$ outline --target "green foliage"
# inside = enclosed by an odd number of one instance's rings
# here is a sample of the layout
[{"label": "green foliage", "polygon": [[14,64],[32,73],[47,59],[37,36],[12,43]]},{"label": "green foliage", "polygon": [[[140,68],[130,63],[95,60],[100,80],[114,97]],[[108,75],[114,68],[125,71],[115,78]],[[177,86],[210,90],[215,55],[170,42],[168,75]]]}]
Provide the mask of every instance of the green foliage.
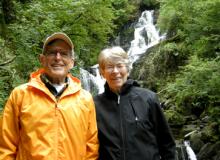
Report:
[{"label": "green foliage", "polygon": [[158,25],[162,32],[166,32],[168,38],[178,35],[180,36],[180,39],[184,40],[185,46],[189,48],[192,52],[192,54],[196,54],[202,58],[216,58],[219,54],[220,47],[219,40],[220,28],[219,30],[220,23],[218,19],[220,15],[219,10],[220,6],[220,2],[217,0],[209,0],[205,1],[201,0],[195,1],[170,0],[162,0],[161,3],[160,15],[158,21]]},{"label": "green foliage", "polygon": [[142,5],[146,6],[148,8],[155,8],[156,7],[157,9],[159,5],[159,1],[157,0],[142,0]]},{"label": "green foliage", "polygon": [[206,37],[208,36],[201,36],[200,39],[197,40],[194,45],[195,50],[195,54],[196,53],[198,57],[208,59],[212,59],[218,56],[219,54],[220,56],[220,35],[209,35],[211,36]]},{"label": "green foliage", "polygon": [[119,30],[125,23],[126,23],[130,20],[134,19],[135,17],[136,19],[136,14],[134,14],[134,11],[137,10],[136,2],[132,0],[111,0],[113,8],[114,8],[114,15],[115,15],[117,19],[114,21],[117,25]]},{"label": "green foliage", "polygon": [[174,110],[165,110],[164,112],[167,120],[170,125],[174,125],[181,126],[185,123],[185,119],[184,119],[183,115],[182,115]]},{"label": "green foliage", "polygon": [[143,86],[151,89],[155,91],[159,91],[164,89],[163,88],[168,82],[173,80],[174,75],[179,71],[179,67],[185,65],[188,57],[189,53],[188,49],[183,47],[183,43],[167,42],[166,43],[162,43],[150,49],[148,54],[147,54],[138,61],[142,62],[138,64],[134,64],[134,65],[136,69],[131,71],[131,76],[138,80],[143,81]]},{"label": "green foliage", "polygon": [[15,12],[13,0],[1,0],[0,5],[1,5],[0,10],[1,11],[3,12],[1,16],[3,16],[0,18],[3,18],[5,23],[8,24],[15,20]]},{"label": "green foliage", "polygon": [[[34,1],[31,3],[22,4],[18,2],[15,4],[16,10],[17,22],[10,25],[9,28],[11,32],[10,37],[13,41],[14,47],[18,54],[26,55],[26,52],[32,52],[29,58],[28,62],[36,61],[35,56],[41,52],[42,40],[48,35],[56,31],[62,31],[68,34],[72,40],[75,46],[75,51],[79,59],[84,60],[79,64],[87,66],[95,64],[97,60],[97,55],[102,48],[107,45],[109,39],[113,34],[114,30],[116,29],[116,25],[121,25],[133,15],[134,6],[127,0],[111,0],[113,1],[95,0],[73,1],[67,0],[63,1],[42,0],[38,1]],[[33,68],[37,63],[33,63],[25,68]]]},{"label": "green foliage", "polygon": [[15,56],[14,58],[12,54],[11,55],[11,50],[7,47],[4,40],[0,38],[0,92],[0,113],[2,109],[5,102],[6,101],[9,94],[9,93],[13,87],[13,80],[12,82],[14,71],[10,69],[9,63],[10,63],[14,60]]},{"label": "green foliage", "polygon": [[[56,31],[62,31],[68,34],[72,40],[75,45],[75,50],[79,57],[80,58],[85,60],[85,65],[90,65],[95,62],[93,58],[91,62],[91,60],[87,57],[95,57],[102,46],[107,43],[108,37],[112,33],[114,26],[111,22],[114,17],[111,8],[110,3],[104,3],[104,1],[82,1],[78,2],[68,1],[54,1],[49,0],[45,1],[39,1],[32,3],[24,5],[17,3],[17,7],[19,11],[17,14],[18,22],[13,24],[9,27],[13,32],[12,36],[16,45],[21,44],[20,46],[14,46],[17,48],[24,48],[22,53],[26,54],[28,47],[32,52],[34,56],[39,53],[40,53],[42,45],[42,40],[48,35]],[[83,51],[89,51],[88,53]]]},{"label": "green foliage", "polygon": [[[108,45],[109,39],[113,37],[115,30],[133,16],[134,6],[132,0],[113,0],[109,1],[103,0],[61,0],[57,1],[51,0],[12,0],[3,2],[12,3],[14,4],[10,6],[5,5],[7,9],[11,6],[15,20],[10,22],[10,24],[6,24],[3,9],[1,8],[0,16],[1,20],[0,33],[3,38],[4,36],[4,42],[8,47],[1,48],[1,50],[10,50],[10,58],[7,54],[1,55],[2,61],[7,60],[11,58],[16,57],[13,62],[9,64],[9,70],[8,74],[14,78],[8,86],[13,87],[25,82],[29,79],[29,74],[40,66],[38,59],[38,55],[41,53],[44,39],[49,35],[54,32],[62,31],[68,34],[74,43],[76,56],[76,64],[80,67],[84,67],[93,65],[97,63],[97,56],[101,49]],[[11,89],[7,89],[2,95],[3,98],[7,97]],[[1,82],[0,85],[4,86],[3,77],[0,77]],[[0,105],[2,105],[4,100],[0,99]]]},{"label": "green foliage", "polygon": [[[206,131],[204,128],[204,135],[216,142],[219,138],[220,132],[220,119],[219,121],[220,111],[219,107],[220,101],[220,64],[219,60],[220,50],[220,22],[219,20],[220,14],[219,10],[220,6],[220,0],[199,0],[195,1],[191,0],[161,0],[159,13],[158,24],[161,32],[166,33],[167,37],[166,44],[160,47],[160,54],[162,55],[155,59],[158,66],[157,70],[162,72],[162,76],[158,76],[152,81],[161,91],[159,92],[162,99],[172,101],[170,104],[176,104],[175,111],[188,115],[189,114],[193,114],[201,118],[205,116],[210,117],[210,125]],[[173,76],[171,76],[166,72],[169,66],[174,68]],[[177,60],[177,64],[170,62],[173,55],[179,55],[173,61]],[[181,72],[177,71],[181,68]],[[186,60],[190,57],[188,61]]]},{"label": "green foliage", "polygon": [[161,0],[161,4],[160,13],[158,20],[158,25],[161,31],[168,34],[168,37],[171,37],[177,34],[180,29],[180,31],[184,30],[184,27],[187,22],[188,24],[189,18],[186,14],[191,13],[191,3],[190,1],[172,0]]},{"label": "green foliage", "polygon": [[11,81],[13,77],[10,71],[6,69],[0,68],[0,91],[1,89],[0,96],[0,113],[2,109],[4,104],[5,104],[5,100],[6,102],[8,95],[9,97],[9,92],[11,91],[13,87],[12,86],[12,81]]},{"label": "green foliage", "polygon": [[188,56],[188,52],[187,48],[183,48],[183,44],[181,43],[177,43],[174,42],[170,43],[165,43],[165,44],[160,46],[159,52],[156,55],[155,53],[154,61],[155,71],[156,73],[154,74],[160,76],[164,77],[173,73],[177,73],[175,72],[178,71],[179,66],[181,66],[185,64],[185,61],[183,60],[186,60]]},{"label": "green foliage", "polygon": [[[219,105],[220,97],[220,63],[219,58],[215,60],[211,61],[203,61],[195,57],[193,57],[189,64],[184,67],[182,73],[178,75],[177,76],[175,83],[170,83],[167,88],[166,93],[167,95],[172,97],[173,101],[177,103],[175,104],[180,107],[185,107],[185,109],[193,110],[196,109],[197,111],[201,110],[201,112],[208,108],[209,107],[215,107],[218,103]],[[199,115],[202,113],[194,113]]]}]

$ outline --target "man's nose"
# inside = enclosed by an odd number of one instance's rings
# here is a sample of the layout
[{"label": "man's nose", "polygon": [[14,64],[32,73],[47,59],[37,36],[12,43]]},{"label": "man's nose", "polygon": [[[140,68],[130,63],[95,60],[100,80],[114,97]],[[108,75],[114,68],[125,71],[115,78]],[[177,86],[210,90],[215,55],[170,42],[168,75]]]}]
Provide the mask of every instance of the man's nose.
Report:
[{"label": "man's nose", "polygon": [[62,58],[62,56],[60,52],[58,50],[55,55],[56,58]]}]

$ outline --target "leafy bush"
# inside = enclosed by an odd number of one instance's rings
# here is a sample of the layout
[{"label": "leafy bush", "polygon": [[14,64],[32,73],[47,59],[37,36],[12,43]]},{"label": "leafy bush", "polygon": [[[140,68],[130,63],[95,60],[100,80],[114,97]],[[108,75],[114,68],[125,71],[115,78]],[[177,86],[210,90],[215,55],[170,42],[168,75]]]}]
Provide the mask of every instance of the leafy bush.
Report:
[{"label": "leafy bush", "polygon": [[186,121],[183,116],[179,113],[173,110],[165,110],[164,112],[167,120],[170,125],[182,126],[185,122]]},{"label": "leafy bush", "polygon": [[13,75],[14,71],[11,69],[9,64],[12,63],[15,57],[13,57],[12,51],[7,47],[5,42],[4,40],[0,38],[0,92],[0,113],[2,109],[5,102],[6,101],[9,94],[9,93],[13,87],[13,83],[12,78],[13,80]]},{"label": "leafy bush", "polygon": [[170,0],[169,0],[162,0],[161,3],[160,14],[158,20],[158,25],[162,32],[167,33],[167,38],[173,37],[178,35],[184,42],[185,48],[189,48],[190,51],[192,51],[191,54],[195,54],[202,58],[216,58],[220,53],[220,28],[219,30],[220,22],[217,17],[220,17],[220,12],[218,11],[220,7],[220,2],[217,0],[209,0],[205,1],[201,0],[195,1]]},{"label": "leafy bush", "polygon": [[[219,105],[220,97],[220,58],[216,58],[215,60],[211,61],[203,61],[193,56],[189,64],[184,67],[183,66],[183,71],[178,75],[177,76],[176,80],[174,83],[170,83],[167,87],[167,95],[172,97],[173,102],[175,102],[177,106],[182,107],[184,106],[186,109],[193,110],[199,110],[203,111],[209,107],[216,107],[216,105]],[[200,114],[202,113],[197,113]]]}]

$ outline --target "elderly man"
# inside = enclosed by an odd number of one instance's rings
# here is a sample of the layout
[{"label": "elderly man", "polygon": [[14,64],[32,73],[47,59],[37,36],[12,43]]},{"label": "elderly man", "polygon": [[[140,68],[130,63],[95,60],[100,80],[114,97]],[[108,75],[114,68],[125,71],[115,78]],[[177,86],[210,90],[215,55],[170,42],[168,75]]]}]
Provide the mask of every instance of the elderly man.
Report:
[{"label": "elderly man", "polygon": [[70,69],[74,66],[74,55],[72,42],[66,34],[62,33],[54,33],[44,41],[43,51],[39,58],[42,68],[31,74],[29,82],[15,88],[12,92],[5,106],[3,114],[0,142],[0,159],[3,160],[73,160],[95,160],[98,156],[98,145],[96,119],[94,104],[91,94],[81,88],[81,84],[79,80],[69,74]]}]

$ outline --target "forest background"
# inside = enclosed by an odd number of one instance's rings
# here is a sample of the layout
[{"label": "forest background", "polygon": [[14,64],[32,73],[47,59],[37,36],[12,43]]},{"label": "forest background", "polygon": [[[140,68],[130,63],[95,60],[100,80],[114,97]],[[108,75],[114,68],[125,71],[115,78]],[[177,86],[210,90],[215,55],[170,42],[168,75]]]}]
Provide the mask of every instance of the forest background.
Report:
[{"label": "forest background", "polygon": [[[16,86],[27,81],[30,73],[39,67],[38,56],[42,50],[43,40],[49,35],[54,32],[61,31],[69,35],[75,46],[77,67],[87,68],[97,63],[97,56],[102,48],[110,45],[126,25],[135,22],[143,10],[155,10],[157,19],[155,23],[162,34],[166,33],[166,39],[154,48],[150,50],[147,59],[140,61],[141,65],[136,64],[137,72],[133,71],[131,75],[142,83],[143,87],[149,88],[157,92],[168,109],[166,113],[169,122],[178,125],[185,123],[184,115],[191,114],[198,119],[208,117],[208,128],[206,131],[206,138],[214,142],[220,140],[220,19],[220,1],[218,0],[113,0],[7,0],[1,0],[0,9],[0,110],[3,110],[4,105],[12,89]],[[133,29],[127,30],[127,34],[133,33]]]}]

